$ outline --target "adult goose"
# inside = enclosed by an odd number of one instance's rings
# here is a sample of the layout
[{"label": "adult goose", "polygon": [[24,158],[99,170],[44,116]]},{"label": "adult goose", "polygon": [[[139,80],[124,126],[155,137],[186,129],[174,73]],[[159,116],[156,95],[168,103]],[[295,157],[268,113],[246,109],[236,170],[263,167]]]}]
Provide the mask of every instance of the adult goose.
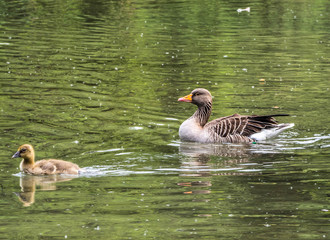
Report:
[{"label": "adult goose", "polygon": [[23,158],[23,159],[20,165],[20,170],[25,173],[33,175],[40,175],[61,174],[78,174],[80,170],[78,165],[67,161],[54,159],[42,160],[35,162],[35,153],[32,145],[24,144],[19,147],[17,152],[11,158]]},{"label": "adult goose", "polygon": [[251,143],[260,140],[264,140],[275,136],[284,130],[293,127],[294,123],[286,123],[280,124],[273,118],[276,116],[288,116],[287,114],[265,115],[261,116],[255,115],[251,115],[247,116],[236,114],[229,116],[216,119],[212,121],[208,122],[212,109],[212,96],[208,90],[201,88],[195,89],[188,95],[178,99],[178,101],[192,103],[198,106],[197,111],[189,118],[181,124],[179,131],[180,140],[207,143]]}]

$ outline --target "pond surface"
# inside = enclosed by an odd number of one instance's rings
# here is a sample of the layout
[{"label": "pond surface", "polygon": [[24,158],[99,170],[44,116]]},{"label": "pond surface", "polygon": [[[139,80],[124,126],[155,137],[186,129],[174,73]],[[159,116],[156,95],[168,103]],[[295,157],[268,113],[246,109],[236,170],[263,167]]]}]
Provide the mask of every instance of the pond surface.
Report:
[{"label": "pond surface", "polygon": [[[329,1],[206,1],[76,1],[0,1],[0,195],[0,239],[263,239],[330,239],[330,179],[329,85],[330,28]],[[196,87],[206,88],[212,92],[214,105],[212,118],[234,114],[274,114],[289,113],[290,117],[280,117],[278,121],[295,123],[295,127],[281,134],[277,139],[252,145],[183,143],[179,140],[178,129],[181,123],[195,111],[195,106],[176,101]],[[19,160],[10,158],[22,143],[34,144],[37,159],[50,158],[64,159],[78,164],[86,171],[78,177],[64,176],[29,176],[19,173]],[[236,10],[250,7],[250,12]]]}]

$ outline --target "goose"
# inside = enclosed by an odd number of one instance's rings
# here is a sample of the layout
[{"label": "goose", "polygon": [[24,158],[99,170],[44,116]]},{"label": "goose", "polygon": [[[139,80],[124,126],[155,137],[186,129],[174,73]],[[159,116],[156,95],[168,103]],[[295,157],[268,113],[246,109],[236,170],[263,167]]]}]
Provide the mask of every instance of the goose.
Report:
[{"label": "goose", "polygon": [[179,136],[182,141],[186,141],[206,143],[254,143],[257,141],[262,141],[272,137],[274,137],[286,129],[293,127],[294,123],[285,123],[279,124],[273,117],[282,116],[290,116],[287,114],[263,115],[242,115],[236,114],[229,116],[219,118],[212,121],[208,122],[212,109],[212,97],[209,91],[203,88],[198,88],[193,90],[190,94],[178,99],[181,102],[188,102],[197,105],[198,108],[193,115],[182,123],[179,129]]},{"label": "goose", "polygon": [[24,144],[19,147],[17,152],[11,158],[23,158],[20,164],[20,170],[25,173],[33,175],[41,175],[62,174],[78,174],[80,170],[78,165],[67,161],[61,160],[53,159],[34,161],[35,157],[35,152],[33,147],[29,144]]}]

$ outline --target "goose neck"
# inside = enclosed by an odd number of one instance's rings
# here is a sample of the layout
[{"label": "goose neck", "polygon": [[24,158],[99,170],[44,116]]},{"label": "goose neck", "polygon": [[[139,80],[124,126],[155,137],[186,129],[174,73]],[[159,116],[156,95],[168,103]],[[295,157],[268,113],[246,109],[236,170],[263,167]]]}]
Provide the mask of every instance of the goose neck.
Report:
[{"label": "goose neck", "polygon": [[202,127],[207,123],[212,111],[212,104],[211,102],[207,102],[207,103],[201,106],[200,107],[199,105],[197,110],[192,117],[196,119],[197,121]]}]

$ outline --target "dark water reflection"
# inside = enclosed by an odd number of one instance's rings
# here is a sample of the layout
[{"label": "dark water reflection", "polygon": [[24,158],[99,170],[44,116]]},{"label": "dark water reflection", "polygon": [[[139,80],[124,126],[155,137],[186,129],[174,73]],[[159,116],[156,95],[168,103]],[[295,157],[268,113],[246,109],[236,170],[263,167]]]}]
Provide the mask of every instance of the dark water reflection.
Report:
[{"label": "dark water reflection", "polygon": [[[329,7],[327,1],[308,2],[304,1],[254,1],[250,2],[220,1],[195,2],[187,1],[99,1],[0,1],[0,138],[1,236],[5,239],[61,239],[65,238],[84,239],[176,239],[180,238],[233,239],[329,239],[329,154],[330,138],[328,126],[329,84]],[[280,122],[295,122],[295,127],[271,141],[250,145],[181,143],[178,137],[179,124],[193,113],[194,106],[177,102],[178,98],[196,87],[208,88],[214,97],[214,109],[212,118],[233,114],[269,114],[290,113],[290,117],[279,118]],[[35,177],[18,174],[19,160],[9,158],[23,142],[35,145],[37,159],[53,157],[78,163],[85,171],[80,177],[65,176]],[[238,13],[237,9],[251,6],[251,11]]]},{"label": "dark water reflection", "polygon": [[76,176],[55,175],[45,176],[39,176],[21,175],[20,178],[20,182],[21,192],[17,192],[15,193],[18,198],[26,208],[35,202],[35,193],[37,189],[44,191],[56,190],[56,182],[69,181],[73,179],[71,178],[76,178]]}]

